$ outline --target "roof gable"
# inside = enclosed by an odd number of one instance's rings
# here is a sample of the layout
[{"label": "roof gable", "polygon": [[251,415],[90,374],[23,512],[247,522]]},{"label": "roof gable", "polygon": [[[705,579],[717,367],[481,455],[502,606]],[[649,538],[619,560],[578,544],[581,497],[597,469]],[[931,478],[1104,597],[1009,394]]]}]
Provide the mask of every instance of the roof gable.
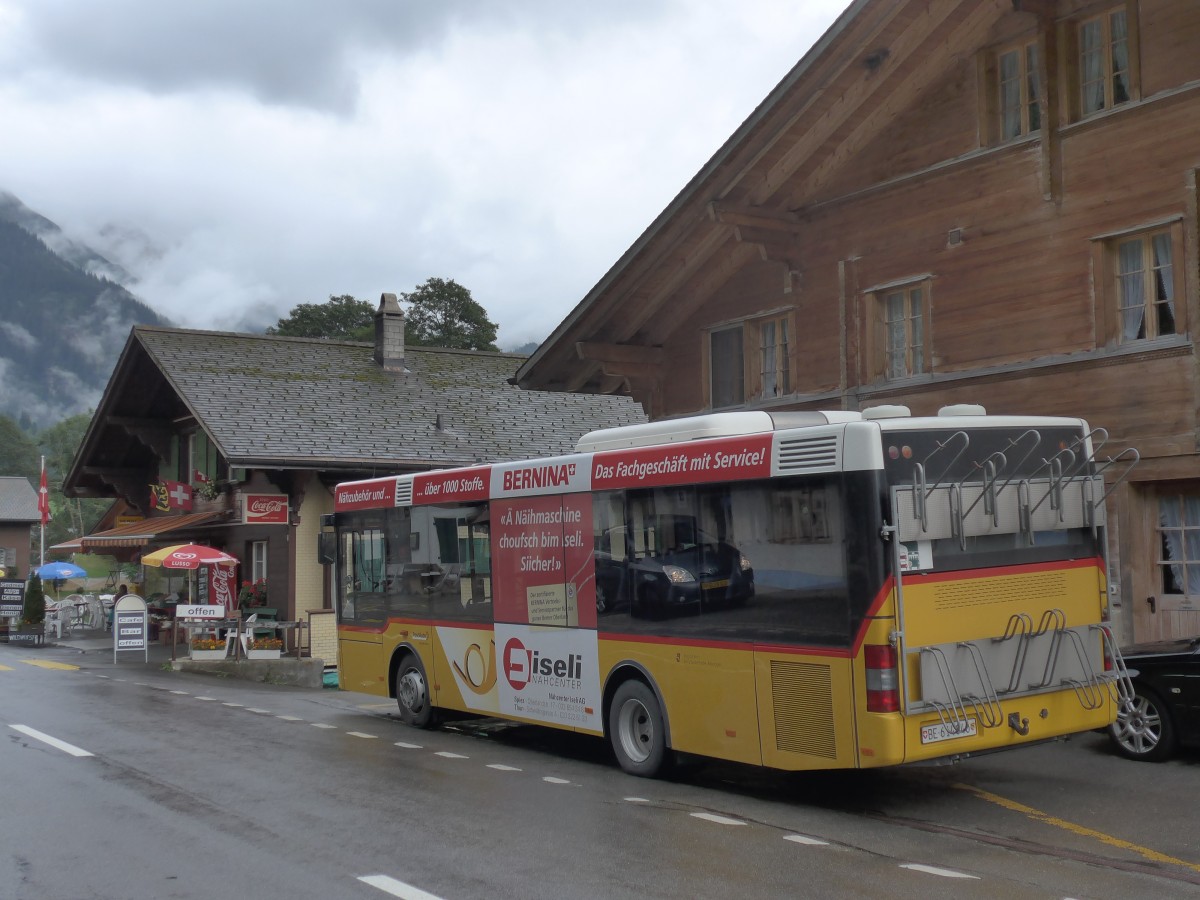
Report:
[{"label": "roof gable", "polygon": [[4,476],[0,478],[0,522],[28,523],[40,521],[37,492],[26,477]]},{"label": "roof gable", "polygon": [[1041,5],[1011,0],[856,0],[518,371],[518,383],[530,388],[610,391],[622,384],[622,376],[661,378],[663,368],[649,372],[653,352],[673,334],[674,329],[745,266],[769,260],[779,263],[781,283],[798,265],[803,249],[805,207],[822,201],[834,186],[845,191],[856,159],[887,135],[897,119],[933,95],[943,102],[943,81],[956,74],[991,37],[999,21],[1015,15],[1034,25],[1035,15],[1022,9]]},{"label": "roof gable", "polygon": [[[86,468],[111,445],[135,433],[143,444],[159,442],[157,456],[164,459],[170,419],[194,418],[232,467],[391,471],[440,467],[569,452],[578,436],[596,428],[644,421],[642,409],[629,398],[526,391],[510,383],[523,355],[422,347],[406,348],[403,371],[384,371],[374,359],[374,345],[365,343],[138,326],[134,329],[67,483],[77,486],[86,480]],[[155,455],[143,446],[142,455],[104,461],[109,467],[145,467]]]}]

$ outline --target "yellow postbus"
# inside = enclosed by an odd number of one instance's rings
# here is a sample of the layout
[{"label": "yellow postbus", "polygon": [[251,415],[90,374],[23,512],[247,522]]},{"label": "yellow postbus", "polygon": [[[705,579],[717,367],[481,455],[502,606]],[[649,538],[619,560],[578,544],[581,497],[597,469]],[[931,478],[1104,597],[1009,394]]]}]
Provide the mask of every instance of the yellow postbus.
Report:
[{"label": "yellow postbus", "polygon": [[1108,628],[1103,468],[1125,458],[1097,462],[1090,428],[1080,419],[984,415],[979,407],[946,408],[939,416],[911,417],[902,406],[855,412],[731,412],[592,432],[569,455],[351,482],[336,487],[335,512],[325,523],[337,588],[340,686],[395,699],[404,722],[427,728],[444,709],[606,736],[622,768],[636,775],[654,776],[680,752],[789,770],[888,766],[1016,747],[1105,726],[1113,720],[1123,680],[1120,659]]}]

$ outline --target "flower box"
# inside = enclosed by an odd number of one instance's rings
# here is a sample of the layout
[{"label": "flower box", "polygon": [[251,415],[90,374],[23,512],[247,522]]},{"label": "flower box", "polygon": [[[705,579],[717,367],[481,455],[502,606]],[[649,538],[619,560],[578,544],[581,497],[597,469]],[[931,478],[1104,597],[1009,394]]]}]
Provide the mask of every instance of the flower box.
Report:
[{"label": "flower box", "polygon": [[258,659],[279,659],[281,655],[281,650],[277,648],[273,649],[254,649],[252,648],[247,650],[247,659],[253,660]]},{"label": "flower box", "polygon": [[226,659],[227,650],[223,647],[220,649],[198,649],[192,648],[190,651],[190,658],[199,661],[213,661]]}]

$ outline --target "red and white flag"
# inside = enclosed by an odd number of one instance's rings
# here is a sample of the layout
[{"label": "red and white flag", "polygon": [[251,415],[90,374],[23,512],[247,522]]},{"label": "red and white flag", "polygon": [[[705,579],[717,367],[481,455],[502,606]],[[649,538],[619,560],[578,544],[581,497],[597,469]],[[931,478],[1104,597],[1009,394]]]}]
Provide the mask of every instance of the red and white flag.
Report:
[{"label": "red and white flag", "polygon": [[198,469],[194,470],[193,482],[200,484],[208,483],[210,479],[207,474]]},{"label": "red and white flag", "polygon": [[186,511],[191,511],[193,504],[193,488],[189,485],[181,482],[165,481],[169,509],[180,509]]},{"label": "red and white flag", "polygon": [[51,519],[48,485],[44,457],[41,462],[42,463],[38,496],[38,507],[43,528]]}]

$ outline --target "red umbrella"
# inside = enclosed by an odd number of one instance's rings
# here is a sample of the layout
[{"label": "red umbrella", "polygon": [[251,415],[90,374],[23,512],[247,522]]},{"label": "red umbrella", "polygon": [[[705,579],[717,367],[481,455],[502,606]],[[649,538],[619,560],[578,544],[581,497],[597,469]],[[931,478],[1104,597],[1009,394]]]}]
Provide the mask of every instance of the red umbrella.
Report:
[{"label": "red umbrella", "polygon": [[145,555],[141,559],[142,564],[170,569],[196,569],[201,565],[236,562],[235,558],[222,551],[203,545],[183,544],[166,547]]}]

